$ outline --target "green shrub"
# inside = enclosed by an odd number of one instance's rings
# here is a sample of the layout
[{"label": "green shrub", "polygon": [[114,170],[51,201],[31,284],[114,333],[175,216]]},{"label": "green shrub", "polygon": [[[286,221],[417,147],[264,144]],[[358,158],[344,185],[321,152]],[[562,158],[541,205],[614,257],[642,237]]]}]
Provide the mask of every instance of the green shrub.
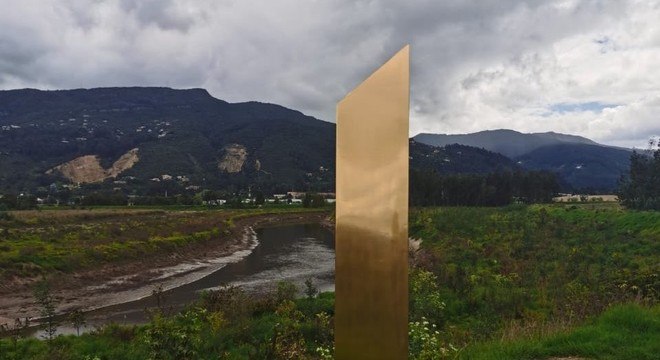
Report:
[{"label": "green shrub", "polygon": [[192,309],[179,314],[172,318],[167,318],[157,313],[151,320],[150,324],[146,327],[141,339],[149,350],[149,358],[156,360],[171,360],[199,359],[199,351],[202,344],[201,332],[204,320],[207,314],[206,310],[200,309]]},{"label": "green shrub", "polygon": [[437,360],[454,358],[456,350],[451,344],[443,345],[440,333],[436,325],[429,322],[426,318],[422,317],[420,321],[414,321],[409,323],[409,359],[414,360]]},{"label": "green shrub", "polygon": [[420,269],[415,269],[411,271],[409,278],[409,317],[412,319],[419,319],[424,318],[439,322],[443,321],[443,311],[446,305],[442,299],[438,284],[437,277],[431,272]]}]

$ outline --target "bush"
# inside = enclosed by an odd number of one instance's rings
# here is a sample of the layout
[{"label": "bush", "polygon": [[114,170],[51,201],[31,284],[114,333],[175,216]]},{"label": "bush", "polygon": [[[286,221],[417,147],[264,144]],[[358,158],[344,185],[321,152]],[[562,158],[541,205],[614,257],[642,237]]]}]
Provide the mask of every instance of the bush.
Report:
[{"label": "bush", "polygon": [[437,322],[441,322],[445,304],[442,300],[438,284],[437,277],[431,272],[419,269],[415,269],[410,273],[409,280],[409,303],[410,319],[416,319],[427,318]]},{"label": "bush", "polygon": [[295,284],[287,281],[281,281],[277,283],[277,288],[275,296],[276,304],[280,304],[286,301],[291,301],[295,300],[298,290]]},{"label": "bush", "polygon": [[304,315],[297,309],[295,303],[289,300],[284,300],[276,310],[279,321],[275,326],[275,332],[274,337],[271,342],[273,347],[272,351],[275,359],[299,360],[307,358],[305,340],[301,332],[301,324],[304,319]]},{"label": "bush", "polygon": [[248,317],[253,309],[253,305],[248,296],[242,289],[232,286],[224,287],[218,290],[208,291],[203,292],[201,297],[200,306],[214,315],[215,325],[219,325],[218,322],[221,319],[230,323],[236,323]]},{"label": "bush", "polygon": [[166,318],[157,313],[153,318],[150,323],[146,328],[141,340],[149,349],[149,355],[150,359],[176,360],[195,359],[199,359],[199,351],[202,344],[201,332],[204,320],[207,314],[206,310],[195,308],[179,314],[172,318]]},{"label": "bush", "polygon": [[421,321],[409,322],[409,359],[416,360],[436,360],[454,358],[456,349],[450,344],[443,346],[440,335],[436,325],[429,322],[426,318],[422,318]]}]

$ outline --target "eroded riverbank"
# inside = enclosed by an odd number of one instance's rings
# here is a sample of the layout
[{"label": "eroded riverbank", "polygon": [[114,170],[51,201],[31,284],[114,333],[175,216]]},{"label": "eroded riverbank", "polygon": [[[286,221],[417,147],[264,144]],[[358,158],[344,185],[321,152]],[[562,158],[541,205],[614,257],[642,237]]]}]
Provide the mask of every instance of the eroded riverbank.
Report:
[{"label": "eroded riverbank", "polygon": [[[158,285],[167,291],[194,282],[246,257],[258,243],[254,229],[277,225],[327,222],[327,212],[306,212],[301,213],[267,214],[240,217],[235,220],[231,232],[221,235],[218,239],[189,245],[173,253],[159,255],[133,261],[125,261],[119,264],[107,264],[98,268],[64,275],[53,281],[55,294],[59,304],[58,314],[75,309],[86,311],[116,306],[148,297]],[[38,312],[29,289],[22,289],[12,293],[2,292],[0,300],[0,317],[7,319],[31,317],[36,319]]]},{"label": "eroded riverbank", "polygon": [[[198,300],[202,291],[213,290],[226,286],[238,286],[248,293],[258,296],[267,292],[274,291],[279,281],[286,281],[295,284],[301,292],[304,288],[304,282],[309,278],[320,291],[334,291],[334,237],[332,232],[318,223],[290,223],[271,225],[255,228],[254,234],[257,244],[249,254],[237,261],[230,260],[216,270],[199,272],[204,276],[159,293],[159,307],[166,313],[175,312]],[[148,322],[148,309],[157,308],[157,299],[149,293],[146,297],[133,301],[92,311],[87,314],[87,330],[110,323],[129,325]],[[66,325],[58,329],[60,333],[75,333],[74,329]],[[223,259],[217,259],[216,263],[221,263]]]}]

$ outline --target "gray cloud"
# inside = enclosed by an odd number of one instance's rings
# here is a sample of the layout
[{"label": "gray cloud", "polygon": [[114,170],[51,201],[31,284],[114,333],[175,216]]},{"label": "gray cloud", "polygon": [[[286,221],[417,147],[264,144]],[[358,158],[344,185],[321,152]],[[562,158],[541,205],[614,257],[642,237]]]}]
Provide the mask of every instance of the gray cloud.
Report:
[{"label": "gray cloud", "polygon": [[170,0],[147,0],[139,1],[123,0],[121,3],[121,8],[129,14],[133,14],[140,23],[144,26],[154,25],[165,31],[172,30],[176,31],[187,32],[195,23],[195,16],[184,7],[176,7],[177,4]]},{"label": "gray cloud", "polygon": [[[587,0],[527,1],[497,0],[337,1],[127,0],[108,1],[0,0],[0,88],[34,87],[57,88],[138,85],[207,88],[214,96],[230,101],[258,100],[279,103],[332,122],[336,102],[404,44],[411,43],[413,59],[411,132],[458,132],[509,127],[521,131],[560,131],[587,136],[609,144],[643,146],[649,137],[660,134],[658,116],[660,93],[660,53],[660,0],[608,1]],[[570,104],[579,111],[557,111],[557,104]],[[596,111],[588,104],[617,104]]]}]

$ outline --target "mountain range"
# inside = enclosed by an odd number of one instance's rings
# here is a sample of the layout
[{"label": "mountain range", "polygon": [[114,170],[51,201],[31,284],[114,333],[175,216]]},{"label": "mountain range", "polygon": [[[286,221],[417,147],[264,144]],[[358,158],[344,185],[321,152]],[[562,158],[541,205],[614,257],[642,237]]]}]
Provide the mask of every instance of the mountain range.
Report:
[{"label": "mountain range", "polygon": [[422,133],[414,137],[416,141],[434,146],[445,146],[449,144],[459,144],[478,147],[505,155],[511,159],[523,168],[531,170],[545,170],[557,173],[567,188],[573,189],[607,191],[615,189],[621,176],[628,171],[631,151],[627,149],[602,145],[583,137],[552,132],[540,133],[522,133],[511,130],[502,129],[477,132],[470,134],[461,134],[455,135]]},{"label": "mountain range", "polygon": [[443,146],[453,144],[460,144],[482,148],[502,154],[512,159],[529,153],[534,150],[546,146],[560,144],[575,144],[600,145],[589,139],[582,137],[551,132],[541,133],[521,133],[513,130],[501,129],[499,130],[490,130],[467,134],[436,134],[422,133],[415,136],[414,139],[419,142],[435,146]]},{"label": "mountain range", "polygon": [[[208,188],[234,190],[257,187],[268,193],[293,190],[333,191],[334,184],[335,125],[278,105],[256,102],[230,103],[215,98],[202,89],[180,90],[150,87],[130,87],[45,91],[29,89],[0,91],[0,192],[17,192],[65,184],[82,184],[86,187],[122,189],[127,192],[195,191]],[[523,134],[508,129],[461,135],[419,134],[410,141],[411,168],[432,169],[440,173],[482,173],[523,168],[557,171],[569,187],[611,189],[628,166],[629,150],[604,146],[582,137],[553,133]]]}]

